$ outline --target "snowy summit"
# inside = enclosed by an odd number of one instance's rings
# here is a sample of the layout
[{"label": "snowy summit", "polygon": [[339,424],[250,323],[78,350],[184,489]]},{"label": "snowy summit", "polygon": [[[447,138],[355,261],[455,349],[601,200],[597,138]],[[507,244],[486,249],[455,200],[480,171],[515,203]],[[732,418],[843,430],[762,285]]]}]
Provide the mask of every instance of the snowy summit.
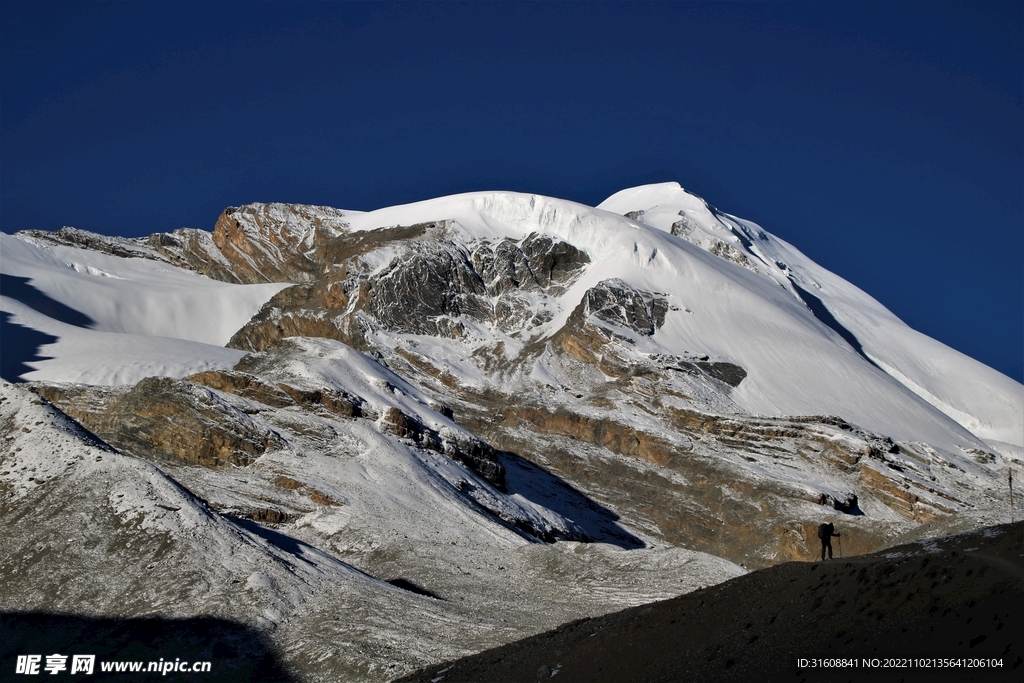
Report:
[{"label": "snowy summit", "polygon": [[[1024,459],[1024,385],[908,327],[876,300],[752,222],[724,213],[673,182],[621,190],[595,207],[538,195],[482,191],[364,212],[290,204],[251,204],[226,209],[210,232],[188,228],[129,240],[69,229],[0,234],[4,385],[0,410],[7,448],[0,462],[1,521],[15,551],[0,561],[0,571],[19,578],[2,590],[5,604],[24,610],[79,611],[123,616],[211,614],[253,625],[287,652],[291,666],[314,680],[343,671],[349,679],[379,681],[583,618],[669,597],[787,560],[810,559],[817,551],[812,531],[821,520],[835,522],[850,553],[873,552],[928,529],[969,529],[1010,516],[1003,490],[1008,468]],[[76,583],[83,575],[107,585],[138,585],[145,597],[129,604]],[[25,565],[19,558],[58,547],[42,536],[78,539],[74,547]],[[48,594],[31,586],[60,585]]]}]

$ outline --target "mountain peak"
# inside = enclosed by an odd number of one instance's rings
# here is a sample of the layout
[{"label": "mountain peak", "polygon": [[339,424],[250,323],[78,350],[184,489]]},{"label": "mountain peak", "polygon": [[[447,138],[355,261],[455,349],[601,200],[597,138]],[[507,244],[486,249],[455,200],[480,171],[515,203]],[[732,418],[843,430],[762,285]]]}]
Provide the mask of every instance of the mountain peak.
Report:
[{"label": "mountain peak", "polygon": [[537,194],[482,191],[360,213],[296,204],[250,204],[225,210],[212,231],[183,229],[132,240],[77,232],[1,234],[3,378],[31,384],[0,387],[0,434],[7,444],[0,469],[0,527],[26,575],[3,595],[11,608],[124,613],[120,591],[76,590],[105,583],[139,586],[138,613],[217,614],[260,627],[310,677],[375,681],[575,620],[675,595],[788,560],[808,560],[821,550],[813,532],[823,520],[837,525],[846,553],[867,553],[922,529],[966,529],[1009,516],[1002,493],[1007,469],[1024,457],[1024,386],[909,328],[871,297],[755,224],[719,211],[673,182],[619,191],[596,208]]}]

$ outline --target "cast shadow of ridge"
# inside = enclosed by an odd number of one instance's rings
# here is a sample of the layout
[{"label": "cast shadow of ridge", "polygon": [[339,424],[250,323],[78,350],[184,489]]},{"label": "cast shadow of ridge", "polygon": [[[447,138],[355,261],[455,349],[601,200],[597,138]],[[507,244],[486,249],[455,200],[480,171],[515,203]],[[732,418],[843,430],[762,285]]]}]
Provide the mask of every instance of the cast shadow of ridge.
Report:
[{"label": "cast shadow of ridge", "polygon": [[835,332],[845,341],[862,357],[872,365],[878,367],[876,363],[867,355],[857,337],[837,320],[821,299],[800,287],[790,278],[791,283],[801,299],[817,319]]},{"label": "cast shadow of ridge", "polygon": [[50,357],[39,355],[42,346],[58,341],[58,337],[38,331],[34,329],[11,322],[12,315],[7,312],[0,312],[0,378],[12,382],[24,382],[23,374],[34,370],[27,364],[34,361],[46,360]]},{"label": "cast shadow of ridge", "polygon": [[29,283],[30,279],[0,273],[0,292],[4,296],[14,299],[40,313],[60,322],[80,327],[90,327],[95,321],[88,316],[52,298]]},{"label": "cast shadow of ridge", "polygon": [[628,550],[646,547],[645,542],[618,524],[619,515],[589,497],[555,474],[515,453],[502,450],[501,461],[505,468],[508,495],[518,494],[559,514],[574,521],[587,536],[589,542],[606,543]]},{"label": "cast shadow of ridge", "polygon": [[[250,626],[230,620],[204,616],[178,619],[151,617],[127,618],[111,618],[40,612],[0,612],[0,666],[7,675],[15,673],[18,655],[41,655],[39,674],[49,678],[49,672],[44,670],[49,655],[57,654],[65,656],[67,669],[59,674],[70,675],[73,655],[95,655],[94,673],[83,680],[140,680],[139,674],[133,675],[126,671],[104,670],[104,663],[122,662],[141,663],[142,677],[148,680],[154,677],[168,681],[193,681],[290,683],[297,680],[288,670],[269,640]],[[170,671],[166,674],[147,672],[150,661],[159,664],[161,659],[165,662],[210,662],[209,672]]]},{"label": "cast shadow of ridge", "polygon": [[[12,382],[26,381],[21,377],[33,369],[26,363],[49,359],[37,352],[44,345],[56,342],[58,337],[12,322],[10,312],[0,312],[0,377]],[[52,319],[66,324],[88,328],[96,322],[88,316],[52,298],[32,285],[29,278],[0,274],[0,294],[15,300]]]}]

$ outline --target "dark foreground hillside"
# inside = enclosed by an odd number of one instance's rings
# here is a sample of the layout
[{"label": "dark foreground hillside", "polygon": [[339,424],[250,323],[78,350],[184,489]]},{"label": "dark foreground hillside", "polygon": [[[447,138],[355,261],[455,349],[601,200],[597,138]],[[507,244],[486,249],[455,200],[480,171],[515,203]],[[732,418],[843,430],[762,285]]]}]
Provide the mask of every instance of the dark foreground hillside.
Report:
[{"label": "dark foreground hillside", "polygon": [[[400,681],[445,683],[535,681],[554,677],[558,681],[908,681],[955,680],[1024,681],[1024,524],[1017,523],[904,545],[873,554],[815,563],[786,563],[676,598],[566,625],[554,631],[423,670]],[[857,668],[797,669],[797,659],[856,659]],[[953,671],[938,668],[939,661],[927,661],[930,667],[883,669],[884,664],[922,664],[888,659],[952,657]],[[865,660],[878,658],[879,668],[864,668]],[[981,669],[968,665],[991,664],[994,659],[1002,665]]]}]

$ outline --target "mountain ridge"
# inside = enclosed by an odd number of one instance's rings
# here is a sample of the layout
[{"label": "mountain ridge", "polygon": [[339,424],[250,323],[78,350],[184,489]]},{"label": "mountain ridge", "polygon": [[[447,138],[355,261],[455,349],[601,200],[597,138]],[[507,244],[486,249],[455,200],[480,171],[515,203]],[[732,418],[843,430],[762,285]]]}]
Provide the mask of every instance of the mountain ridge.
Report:
[{"label": "mountain ridge", "polygon": [[[35,540],[25,521],[44,509],[57,528],[73,528],[76,511],[36,491],[48,457],[14,427],[32,429],[33,399],[99,438],[124,462],[151,468],[192,496],[217,524],[271,544],[271,554],[299,552],[314,578],[339,563],[369,578],[348,598],[315,579],[255,578],[262,617],[233,605],[251,586],[217,588],[219,617],[259,624],[310,680],[322,680],[333,665],[357,680],[380,680],[552,628],[560,623],[676,595],[747,571],[816,554],[815,527],[823,520],[838,524],[849,553],[873,552],[922,529],[989,525],[1010,515],[1004,491],[1008,469],[1023,462],[1024,386],[906,327],[880,304],[753,223],[731,216],[671,183],[623,190],[596,207],[524,193],[478,192],[365,212],[286,204],[253,204],[226,209],[211,232],[186,229],[139,239],[109,238],[73,230],[0,235],[4,338],[24,335],[26,354],[3,362],[19,383],[5,386],[5,451],[0,452],[0,509],[28,555]],[[208,570],[181,562],[163,586],[147,571],[134,578],[158,597]],[[42,604],[40,594],[15,583],[4,603],[30,612]],[[122,514],[115,501],[90,500],[112,523]],[[344,645],[312,645],[309,636],[322,628]],[[42,479],[71,487],[80,475],[73,469]],[[125,606],[99,601],[94,608],[128,616]],[[112,556],[136,563],[135,551],[111,547]],[[344,619],[330,614],[342,604],[361,605]],[[70,559],[69,568],[88,574],[85,555]],[[39,577],[62,555],[41,555]],[[231,564],[223,548],[203,561]],[[58,590],[45,605],[67,612]],[[198,597],[183,605],[180,617],[204,603]]]},{"label": "mountain ridge", "polygon": [[[967,429],[998,442],[1024,447],[1023,427],[1013,421],[1020,412],[1012,381],[989,370],[985,372],[964,356],[907,328],[874,300],[840,279],[827,273],[790,246],[753,224],[719,212],[673,183],[621,190],[597,207],[597,211],[614,209],[620,214],[636,214],[639,222],[626,218],[623,223],[648,226],[669,233],[721,259],[734,262],[738,255],[748,263],[745,267],[788,288],[799,304],[804,305],[798,291],[817,291],[819,300],[845,328],[864,337],[868,345],[859,352],[896,384],[907,389]],[[513,225],[529,224],[550,231],[576,232],[588,251],[601,250],[607,243],[607,236],[587,241],[582,225],[595,223],[594,211],[573,203],[511,193],[473,193],[362,213],[299,205],[256,204],[225,210],[214,229],[214,241],[230,251],[239,281],[309,282],[312,276],[307,254],[298,253],[305,243],[309,252],[347,231],[349,235],[400,226],[402,218],[415,216],[418,220],[410,225],[425,225],[425,217],[478,240],[485,237],[508,237]],[[755,412],[804,412],[781,406],[769,395],[750,389],[746,408]],[[272,256],[269,275],[255,269],[250,251],[266,259],[269,255],[251,244],[265,241],[272,250],[285,243],[292,250],[287,257],[279,250]],[[960,378],[983,372],[985,387],[958,378],[955,392],[946,384],[951,374]],[[466,203],[481,213],[459,222],[458,214],[466,214]],[[908,343],[899,336],[910,337],[911,348],[894,356],[892,350]],[[647,265],[658,263],[656,246],[648,250]],[[230,234],[251,245],[242,250],[234,246]],[[885,334],[887,343],[872,343],[879,334]],[[874,336],[862,332],[870,324]],[[294,265],[296,259],[306,259],[301,267]],[[923,344],[927,353],[914,353]],[[156,234],[145,241],[160,242]],[[1002,425],[991,423],[995,414]],[[798,268],[781,260],[783,255]],[[639,255],[639,241],[632,250]],[[1001,391],[985,390],[998,385]],[[321,239],[313,240],[319,229]],[[978,417],[985,410],[990,416]]]}]

